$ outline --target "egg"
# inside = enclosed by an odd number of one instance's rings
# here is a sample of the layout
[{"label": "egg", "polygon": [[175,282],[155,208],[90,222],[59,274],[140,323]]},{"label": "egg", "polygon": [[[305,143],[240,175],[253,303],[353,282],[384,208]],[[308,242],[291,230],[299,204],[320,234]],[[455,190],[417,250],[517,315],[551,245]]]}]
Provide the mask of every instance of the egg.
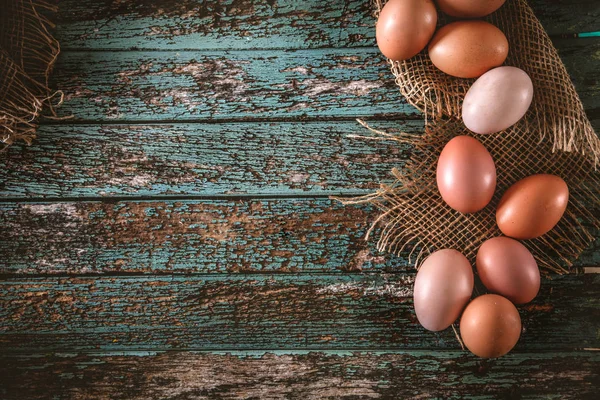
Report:
[{"label": "egg", "polygon": [[437,13],[433,0],[389,0],[381,10],[376,27],[376,39],[379,49],[387,58],[398,61],[411,58],[423,50],[427,45],[435,31],[437,22]]},{"label": "egg", "polygon": [[450,75],[461,78],[477,78],[492,68],[499,66],[504,62],[508,54],[508,42],[502,31],[490,23],[483,21],[457,21],[444,26],[437,31],[429,45],[429,56],[433,64],[442,71]]},{"label": "egg", "polygon": [[452,208],[462,213],[472,213],[483,209],[491,200],[495,191],[496,183],[496,169],[492,157],[485,147],[477,140],[468,136],[457,136],[448,142],[441,153],[437,164],[436,179],[439,191],[444,201]]},{"label": "egg", "polygon": [[533,256],[525,246],[516,240],[506,237],[496,237],[486,241],[480,246],[476,258],[476,267],[478,275],[482,282],[489,291],[502,295],[516,304],[525,304],[534,299],[540,288],[540,273],[536,262]]},{"label": "egg", "polygon": [[433,253],[427,258],[419,269],[415,279],[414,288],[414,305],[417,318],[424,328],[433,331],[439,331],[447,328],[459,317],[461,312],[471,297],[474,283],[474,277],[470,263],[460,252],[450,249],[443,249]]},{"label": "egg", "polygon": [[473,354],[483,358],[495,358],[505,355],[515,346],[519,339],[521,331],[521,320],[518,312],[514,305],[507,299],[501,296],[493,294],[487,294],[478,297],[471,301],[464,311],[460,321],[460,332],[463,343]]},{"label": "egg", "polygon": [[477,134],[486,134],[498,132],[506,129],[513,125],[525,115],[531,104],[533,97],[533,84],[527,73],[517,67],[503,66],[488,71],[475,81],[465,96],[462,107],[462,118],[466,127]]},{"label": "egg", "polygon": [[561,219],[566,209],[569,198],[569,192],[568,187],[564,180],[557,176],[547,174],[531,175],[515,183],[505,192],[498,205],[496,212],[497,225],[504,235],[518,239],[532,239],[543,235],[550,231]]},{"label": "egg", "polygon": [[477,18],[485,16],[497,10],[504,4],[506,0],[487,0],[483,1],[479,0],[437,0],[437,3],[442,12],[453,17],[466,18]]}]

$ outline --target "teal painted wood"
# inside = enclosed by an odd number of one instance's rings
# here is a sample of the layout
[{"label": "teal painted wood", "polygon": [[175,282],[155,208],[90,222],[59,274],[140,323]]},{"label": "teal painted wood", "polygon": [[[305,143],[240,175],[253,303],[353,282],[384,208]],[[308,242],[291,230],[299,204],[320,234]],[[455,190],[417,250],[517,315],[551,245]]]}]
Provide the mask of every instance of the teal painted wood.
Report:
[{"label": "teal painted wood", "polygon": [[[412,270],[414,257],[409,260],[410,247],[399,257],[377,252],[374,241],[365,242],[364,235],[376,215],[371,208],[363,206],[347,207],[329,199],[285,199],[259,200],[246,199],[242,200],[172,200],[101,202],[0,203],[0,224],[5,231],[0,242],[0,274],[129,273],[227,273],[252,272],[328,272],[386,271],[391,272]],[[600,239],[579,258],[576,267],[600,266]]]},{"label": "teal painted wood", "polygon": [[[367,0],[349,0],[330,2],[318,0],[301,1],[285,0],[251,3],[236,0],[216,1],[187,0],[183,1],[127,1],[68,0],[61,1],[57,32],[57,36],[65,49],[168,49],[172,50],[191,49],[230,49],[344,47],[374,46],[375,41],[371,2]],[[597,22],[600,17],[600,7],[595,0],[577,1],[577,12],[573,13],[572,0],[532,0],[531,4],[549,34],[577,33],[596,30],[600,27]]]},{"label": "teal painted wood", "polygon": [[[353,49],[324,49],[291,51],[269,50],[254,51],[110,52],[63,52],[58,62],[53,85],[66,93],[66,101],[59,111],[61,115],[73,115],[75,120],[96,122],[131,121],[250,120],[270,118],[310,118],[315,119],[394,116],[398,118],[416,117],[416,110],[406,102],[395,85],[388,67],[376,48],[357,48]],[[556,43],[563,59],[567,65],[586,108],[593,119],[600,119],[600,94],[597,84],[597,54],[600,50],[600,39],[563,40]]]},{"label": "teal painted wood", "polygon": [[[2,354],[21,352],[60,352],[138,350],[156,351],[174,349],[205,350],[298,349],[461,349],[451,329],[438,333],[424,331],[415,318],[412,301],[413,274],[378,275],[261,275],[71,277],[16,278],[0,281],[0,318],[4,323],[0,332],[0,349]],[[563,351],[581,348],[600,348],[600,338],[597,334],[600,318],[600,275],[554,277],[543,281],[540,293],[532,303],[519,308],[525,332],[514,350],[515,354],[535,350]]]},{"label": "teal painted wood", "polygon": [[[371,135],[367,130],[354,121],[324,121],[324,122],[193,124],[188,123],[141,125],[44,125],[38,131],[38,137],[32,146],[14,144],[0,160],[0,198],[78,198],[124,196],[212,196],[247,195],[290,196],[355,195],[367,193],[393,180],[390,172],[393,167],[401,169],[411,154],[411,147],[390,141],[367,141],[349,137],[353,135]],[[423,120],[390,121],[369,121],[372,127],[390,132],[421,133],[423,128]],[[600,119],[592,121],[600,128]]]},{"label": "teal painted wood", "polygon": [[281,51],[218,52],[64,52],[57,63],[53,85],[66,93],[65,103],[59,110],[61,115],[73,114],[75,120],[94,121],[117,121],[212,120],[313,117],[322,120],[332,117],[354,117],[392,114],[405,117],[416,114],[416,110],[408,105],[395,86],[385,62],[374,48],[358,49],[334,49],[285,52]]},{"label": "teal painted wood", "polygon": [[374,249],[374,244],[365,242],[364,235],[373,217],[365,207],[346,207],[328,199],[282,199],[282,200],[204,201],[156,201],[140,202],[0,203],[0,224],[6,231],[0,243],[1,274],[142,272],[147,273],[215,273],[265,271],[287,272],[306,271],[332,271],[407,270],[411,265],[405,257],[385,256]]},{"label": "teal painted wood", "polygon": [[[410,148],[391,141],[366,141],[348,137],[352,135],[369,135],[368,131],[355,121],[325,122],[194,124],[124,125],[44,125],[38,131],[38,138],[32,146],[14,144],[0,160],[0,198],[119,196],[188,195],[295,195],[306,196],[336,194],[358,194],[374,191],[381,181],[391,181],[391,167],[401,168],[410,155]],[[369,121],[374,125],[391,133],[401,131],[412,133],[423,132],[423,120],[389,122]]]},{"label": "teal painted wood", "polygon": [[570,352],[514,353],[497,360],[481,360],[463,352],[441,351],[368,352],[322,352],[272,351],[261,352],[204,353],[200,352],[62,354],[58,355],[19,355],[0,358],[0,395],[5,399],[87,399],[99,397],[131,400],[204,398],[237,399],[241,398],[319,400],[327,398],[416,398],[420,395],[429,398],[459,399],[538,398],[583,399],[596,397],[600,377],[600,352]]}]

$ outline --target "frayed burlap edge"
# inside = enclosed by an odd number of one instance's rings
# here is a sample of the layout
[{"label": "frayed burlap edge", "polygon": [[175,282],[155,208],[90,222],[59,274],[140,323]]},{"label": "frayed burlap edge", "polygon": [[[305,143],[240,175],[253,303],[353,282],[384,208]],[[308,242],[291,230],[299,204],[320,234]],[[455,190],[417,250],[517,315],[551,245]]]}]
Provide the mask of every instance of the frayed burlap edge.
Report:
[{"label": "frayed burlap edge", "polygon": [[5,18],[2,30],[3,35],[11,40],[9,49],[0,47],[0,71],[3,75],[0,81],[0,146],[0,152],[5,150],[18,139],[30,144],[35,137],[37,128],[37,120],[43,115],[50,118],[57,118],[55,107],[60,106],[63,100],[63,93],[59,91],[53,93],[48,85],[49,77],[60,51],[60,44],[49,31],[55,26],[42,12],[53,13],[57,11],[57,6],[42,0],[8,0],[11,4],[3,10]]}]

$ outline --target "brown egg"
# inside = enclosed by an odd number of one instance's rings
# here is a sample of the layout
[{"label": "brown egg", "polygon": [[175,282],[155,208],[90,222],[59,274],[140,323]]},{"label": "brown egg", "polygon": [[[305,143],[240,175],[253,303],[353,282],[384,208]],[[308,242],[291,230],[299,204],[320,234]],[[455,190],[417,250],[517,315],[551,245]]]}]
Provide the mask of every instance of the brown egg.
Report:
[{"label": "brown egg", "polygon": [[436,176],[437,186],[444,201],[452,208],[463,213],[472,213],[483,209],[492,199],[496,185],[496,170],[494,162],[489,152],[478,140],[468,136],[458,136],[449,141],[442,151],[438,161]]},{"label": "brown egg", "polygon": [[416,316],[423,327],[432,331],[439,331],[447,328],[457,319],[471,297],[474,283],[474,278],[471,265],[464,255],[453,249],[444,249],[432,253],[424,262],[416,275],[414,287],[414,304]]},{"label": "brown egg", "polygon": [[490,23],[483,21],[459,21],[446,25],[438,30],[429,44],[429,55],[432,62],[438,69],[450,75],[461,78],[477,78],[492,68],[502,65],[508,54],[508,42],[502,31]]},{"label": "brown egg", "polygon": [[441,10],[441,11],[451,16],[463,18],[477,18],[485,16],[497,10],[504,4],[506,0],[484,0],[486,1],[478,0],[436,0]]},{"label": "brown egg", "polygon": [[515,304],[522,304],[527,303],[534,299],[540,288],[540,273],[536,262],[533,256],[525,246],[516,240],[506,237],[497,237],[485,241],[479,249],[476,258],[476,266],[480,279],[489,291],[499,294],[507,298]]},{"label": "brown egg", "polygon": [[437,13],[433,0],[391,0],[386,3],[381,12],[376,27],[376,38],[380,51],[388,58],[394,60],[404,60],[413,57],[424,49],[435,31],[437,20]]},{"label": "brown egg", "polygon": [[532,239],[543,235],[553,229],[562,217],[566,209],[569,198],[569,191],[566,183],[558,176],[546,174],[531,175],[515,183],[507,190],[501,199],[496,212],[497,225],[504,235],[518,239]]},{"label": "brown egg", "polygon": [[507,299],[501,296],[493,294],[487,294],[478,297],[471,301],[464,311],[460,321],[460,332],[463,343],[473,354],[483,358],[495,358],[505,355],[515,346],[519,339],[521,331],[521,320],[518,312],[514,305]]}]

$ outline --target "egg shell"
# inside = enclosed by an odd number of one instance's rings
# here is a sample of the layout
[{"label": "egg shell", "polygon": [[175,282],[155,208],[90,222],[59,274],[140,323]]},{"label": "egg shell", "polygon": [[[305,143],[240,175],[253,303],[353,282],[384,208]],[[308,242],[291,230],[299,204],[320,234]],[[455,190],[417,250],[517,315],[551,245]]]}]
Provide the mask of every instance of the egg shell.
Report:
[{"label": "egg shell", "polygon": [[496,212],[497,225],[504,235],[518,239],[532,239],[543,235],[550,231],[560,221],[568,205],[569,195],[568,187],[564,180],[557,176],[547,174],[531,175],[515,183],[505,192],[498,205]]},{"label": "egg shell", "polygon": [[479,0],[437,0],[437,3],[441,11],[450,16],[462,18],[477,18],[485,16],[497,10],[504,4],[506,0],[487,0],[483,1]]},{"label": "egg shell", "polygon": [[387,58],[398,61],[411,58],[423,50],[427,45],[435,31],[437,22],[437,13],[433,0],[389,0],[382,9],[376,25],[376,39],[379,49]]},{"label": "egg shell", "polygon": [[514,305],[507,299],[501,296],[493,294],[487,294],[478,297],[471,301],[464,311],[460,321],[460,332],[463,343],[473,354],[483,358],[495,358],[505,355],[515,346],[519,339],[521,331],[521,320],[518,312]]},{"label": "egg shell", "polygon": [[516,304],[525,304],[534,299],[540,288],[540,274],[537,263],[529,250],[522,244],[516,240],[506,237],[495,237],[484,242],[479,248],[476,258],[476,266],[479,278],[488,290],[505,297]]},{"label": "egg shell", "polygon": [[448,142],[442,151],[438,161],[436,175],[437,186],[444,201],[452,208],[463,213],[472,213],[483,209],[492,199],[496,185],[496,168],[492,157],[485,147],[477,140],[468,136],[457,136]]},{"label": "egg shell", "polygon": [[475,81],[465,96],[462,107],[462,118],[466,127],[477,134],[488,134],[498,132],[506,129],[518,122],[526,113],[530,106],[533,98],[533,84],[527,73],[517,67],[503,66],[488,71]]},{"label": "egg shell", "polygon": [[424,328],[433,331],[439,331],[447,328],[457,319],[470,298],[473,290],[474,278],[470,262],[459,252],[450,248],[433,252],[424,262],[416,275],[414,287],[414,304],[416,316]]},{"label": "egg shell", "polygon": [[461,78],[477,78],[492,68],[502,65],[508,54],[509,47],[506,37],[502,31],[495,26],[485,21],[457,21],[444,26],[437,31],[429,45],[429,56],[433,64],[442,71],[450,75]]}]

